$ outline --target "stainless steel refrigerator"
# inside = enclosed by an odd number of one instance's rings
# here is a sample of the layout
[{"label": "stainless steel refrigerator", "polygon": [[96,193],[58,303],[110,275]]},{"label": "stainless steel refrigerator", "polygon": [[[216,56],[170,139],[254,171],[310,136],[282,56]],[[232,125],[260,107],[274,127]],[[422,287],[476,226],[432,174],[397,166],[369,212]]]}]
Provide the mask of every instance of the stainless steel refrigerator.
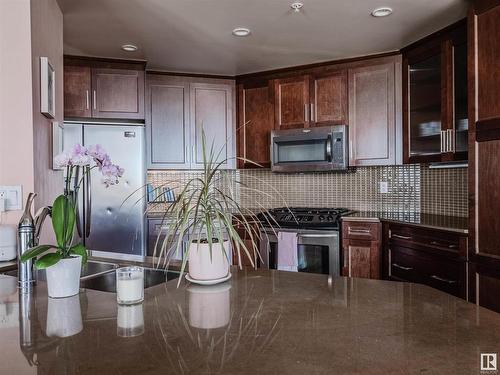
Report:
[{"label": "stainless steel refrigerator", "polygon": [[124,168],[124,174],[119,184],[107,187],[102,182],[102,176],[97,168],[92,170],[89,178],[84,179],[80,189],[77,222],[77,234],[83,241],[88,250],[127,254],[141,256],[145,256],[145,218],[144,214],[146,206],[145,193],[146,176],[145,163],[144,129],[143,125],[125,124],[83,123],[65,122],[64,129],[64,150],[71,149],[75,143],[79,143],[85,146],[100,144],[110,156],[113,162]]}]

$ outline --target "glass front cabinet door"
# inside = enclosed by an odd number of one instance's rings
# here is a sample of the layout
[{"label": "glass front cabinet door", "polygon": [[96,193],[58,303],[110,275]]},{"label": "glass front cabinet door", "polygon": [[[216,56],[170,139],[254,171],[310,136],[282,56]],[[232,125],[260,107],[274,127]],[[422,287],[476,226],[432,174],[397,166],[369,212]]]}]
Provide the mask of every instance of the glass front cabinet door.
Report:
[{"label": "glass front cabinet door", "polygon": [[466,26],[464,22],[457,24],[456,28],[435,38],[408,47],[403,50],[403,89],[404,159],[405,163],[446,162],[461,161],[467,161],[468,118],[467,113],[467,61]]}]

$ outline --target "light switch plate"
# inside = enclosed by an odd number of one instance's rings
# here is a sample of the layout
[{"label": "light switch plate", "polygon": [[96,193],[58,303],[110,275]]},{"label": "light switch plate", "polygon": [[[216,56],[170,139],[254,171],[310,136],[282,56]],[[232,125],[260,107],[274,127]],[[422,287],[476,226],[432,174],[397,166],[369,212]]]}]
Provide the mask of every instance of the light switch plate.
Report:
[{"label": "light switch plate", "polygon": [[380,193],[385,194],[387,194],[389,191],[388,186],[388,182],[386,181],[382,181],[378,183],[380,184],[379,185]]},{"label": "light switch plate", "polygon": [[6,211],[15,210],[21,210],[22,208],[23,197],[22,196],[22,185],[17,185],[15,186],[0,186],[0,197],[5,199],[6,205]]}]

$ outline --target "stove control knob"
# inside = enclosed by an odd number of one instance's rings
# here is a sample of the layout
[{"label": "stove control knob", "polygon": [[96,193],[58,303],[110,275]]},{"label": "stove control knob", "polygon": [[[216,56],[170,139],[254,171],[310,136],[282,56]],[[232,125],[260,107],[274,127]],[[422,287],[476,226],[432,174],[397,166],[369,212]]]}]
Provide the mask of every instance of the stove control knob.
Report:
[{"label": "stove control knob", "polygon": [[333,221],[334,219],[335,218],[331,215],[328,215],[327,220],[329,221]]},{"label": "stove control knob", "polygon": [[322,215],[320,215],[319,218],[320,221],[324,221],[325,219],[326,218]]}]

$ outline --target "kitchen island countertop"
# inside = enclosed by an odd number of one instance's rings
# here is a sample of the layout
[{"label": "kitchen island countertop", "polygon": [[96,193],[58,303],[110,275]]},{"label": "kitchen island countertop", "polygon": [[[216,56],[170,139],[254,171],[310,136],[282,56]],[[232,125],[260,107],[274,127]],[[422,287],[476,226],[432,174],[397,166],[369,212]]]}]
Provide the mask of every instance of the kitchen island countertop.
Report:
[{"label": "kitchen island countertop", "polygon": [[[144,302],[134,307],[117,307],[115,294],[85,289],[68,301],[48,299],[44,283],[38,283],[31,305],[31,342],[20,347],[18,319],[19,301],[16,289],[9,296],[4,289],[0,302],[7,307],[1,310],[6,316],[0,325],[0,373],[13,374],[211,374],[399,374],[403,373],[450,374],[479,374],[480,353],[500,353],[500,315],[423,285],[376,280],[340,278],[330,279],[326,275],[232,268],[233,278],[226,283],[210,287],[201,287],[182,281],[178,289],[176,280],[147,289]],[[143,323],[143,329],[134,331],[140,335],[133,337],[120,337],[125,331],[119,326]],[[81,332],[65,338],[56,337],[72,330]]]}]

